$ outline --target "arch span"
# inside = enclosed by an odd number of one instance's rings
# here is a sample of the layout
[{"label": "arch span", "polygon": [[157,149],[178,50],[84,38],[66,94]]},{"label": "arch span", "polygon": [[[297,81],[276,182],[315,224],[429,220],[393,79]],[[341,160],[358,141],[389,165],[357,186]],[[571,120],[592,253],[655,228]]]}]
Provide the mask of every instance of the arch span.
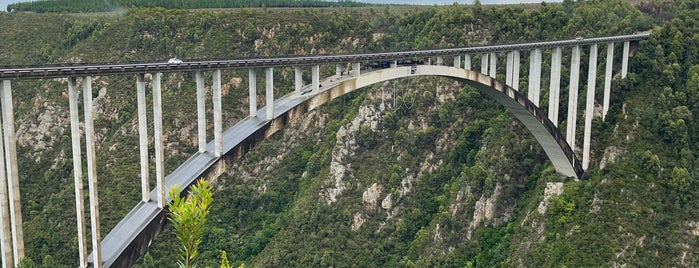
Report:
[{"label": "arch span", "polygon": [[414,66],[387,68],[365,74],[358,77],[339,81],[329,89],[312,97],[307,109],[312,109],[321,105],[332,99],[355,90],[381,82],[413,76],[438,76],[452,79],[471,86],[494,99],[515,115],[533,135],[542,147],[557,171],[563,175],[571,177],[581,178],[584,171],[580,162],[559,130],[537,106],[511,87],[493,78],[475,71],[452,67],[435,65],[420,65]]},{"label": "arch span", "polygon": [[[200,177],[214,178],[223,173],[227,162],[238,160],[259,142],[269,137],[291,121],[300,117],[309,111],[347,93],[381,82],[413,76],[438,76],[453,79],[469,85],[492,97],[515,115],[535,137],[546,153],[558,172],[566,176],[580,178],[583,173],[580,163],[564,138],[550,120],[531,102],[512,88],[488,76],[474,71],[445,66],[419,65],[388,68],[366,73],[356,77],[343,76],[331,82],[327,80],[323,83],[324,87],[317,93],[291,93],[274,101],[275,117],[271,120],[266,120],[266,107],[257,110],[257,117],[248,117],[223,132],[223,157],[217,158],[210,153],[196,153],[165,178],[165,187],[168,189],[176,184],[188,188]],[[165,210],[158,208],[154,201],[138,203],[102,240],[103,263],[105,267],[127,267],[134,263],[145,251],[148,246],[167,222]],[[214,152],[214,142],[207,143],[207,152]],[[156,200],[156,190],[151,190],[151,200]],[[89,259],[92,268],[92,255]]]}]

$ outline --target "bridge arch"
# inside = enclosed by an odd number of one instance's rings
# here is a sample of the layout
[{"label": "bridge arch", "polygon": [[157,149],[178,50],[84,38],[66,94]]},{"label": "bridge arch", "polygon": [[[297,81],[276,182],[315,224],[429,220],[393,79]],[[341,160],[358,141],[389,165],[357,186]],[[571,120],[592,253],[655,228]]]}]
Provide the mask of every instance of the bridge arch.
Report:
[{"label": "bridge arch", "polygon": [[347,79],[341,79],[330,85],[329,88],[309,98],[306,103],[300,104],[304,111],[313,109],[335,98],[356,90],[381,82],[415,76],[437,76],[452,79],[471,86],[494,99],[512,113],[530,132],[542,147],[555,168],[560,174],[571,177],[581,178],[584,172],[580,161],[575,155],[572,149],[559,130],[537,106],[513,88],[487,75],[474,71],[454,67],[435,65],[419,65],[415,66],[405,66],[382,69]]},{"label": "bridge arch", "polygon": [[[358,76],[344,76],[326,80],[319,92],[309,92],[310,86],[305,87],[306,91],[288,94],[274,101],[274,115],[272,120],[267,120],[266,107],[257,110],[257,116],[245,118],[223,133],[223,155],[219,159],[209,152],[214,152],[214,141],[209,142],[204,153],[196,153],[165,178],[165,189],[178,185],[188,188],[200,177],[215,178],[225,171],[226,162],[240,159],[258,143],[274,134],[288,123],[303,116],[307,112],[343,95],[368,86],[386,81],[415,76],[435,76],[449,78],[471,86],[493,98],[514,114],[534,136],[542,147],[558,172],[566,176],[580,178],[583,173],[582,166],[563,136],[557,128],[538,107],[517,91],[492,77],[471,70],[435,65],[418,65],[387,68],[365,73]],[[139,202],[109,233],[102,241],[103,264],[107,267],[117,267],[128,266],[136,261],[145,251],[148,246],[163,227],[166,221],[166,213],[153,202]],[[150,195],[152,201],[158,197],[156,190],[152,190]],[[88,257],[89,266],[93,267],[93,254]]]}]

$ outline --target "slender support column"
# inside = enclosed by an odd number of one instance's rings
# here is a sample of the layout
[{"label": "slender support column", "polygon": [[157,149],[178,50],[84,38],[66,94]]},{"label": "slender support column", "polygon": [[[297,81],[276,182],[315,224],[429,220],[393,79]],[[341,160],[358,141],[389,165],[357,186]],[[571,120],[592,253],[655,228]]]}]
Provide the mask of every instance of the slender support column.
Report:
[{"label": "slender support column", "polygon": [[301,67],[296,66],[294,67],[295,77],[295,89],[296,93],[301,93],[301,90],[303,86],[302,70]]},{"label": "slender support column", "polygon": [[540,49],[535,49],[531,51],[530,56],[529,84],[528,96],[529,100],[533,102],[537,106],[539,106],[541,79],[541,66],[542,54]]},{"label": "slender support column", "polygon": [[266,71],[266,115],[267,120],[272,120],[274,117],[274,108],[273,75],[273,68],[267,68]]},{"label": "slender support column", "polygon": [[213,98],[214,115],[213,113],[214,121],[214,146],[215,144],[214,153],[215,157],[221,157],[223,149],[222,136],[222,109],[221,98],[222,94],[221,89],[221,70],[215,70],[213,74],[213,93],[212,100]]},{"label": "slender support column", "polygon": [[[3,267],[15,267],[13,253],[14,251],[13,246],[10,216],[9,211],[8,187],[9,178],[6,172],[5,163],[5,150],[3,142],[0,142],[0,168],[0,224],[2,229],[0,229],[0,249],[2,256],[2,263]],[[2,80],[2,88],[10,88],[11,86],[9,80]]]},{"label": "slender support column", "polygon": [[440,56],[437,57],[437,62],[436,64],[440,66],[444,65],[444,61],[442,57]]},{"label": "slender support column", "polygon": [[488,75],[488,68],[489,64],[488,53],[484,53],[482,54],[481,55],[481,67],[480,72],[483,74]]},{"label": "slender support column", "polygon": [[390,67],[392,68],[396,68],[398,66],[397,61],[393,60],[395,61],[391,61]]},{"label": "slender support column", "polygon": [[361,72],[361,64],[359,63],[353,63],[352,66],[353,72],[353,76],[355,77],[359,77]]},{"label": "slender support column", "polygon": [[2,107],[2,112],[5,152],[6,168],[8,183],[8,190],[10,205],[10,215],[12,234],[12,238],[14,247],[13,256],[15,261],[18,262],[24,257],[24,249],[21,205],[20,201],[19,182],[16,143],[16,138],[14,126],[14,121],[11,85],[9,80],[4,80],[3,84],[1,101]]},{"label": "slender support column", "polygon": [[512,86],[513,71],[514,57],[514,52],[512,51],[508,52],[507,53],[506,72],[506,77],[505,81],[506,85],[511,86]]},{"label": "slender support column", "polygon": [[93,264],[95,268],[102,267],[101,237],[100,234],[99,215],[98,192],[95,151],[93,117],[92,97],[91,76],[84,77],[83,85],[84,123],[86,140],[86,153],[87,163],[88,185],[91,219],[91,230],[93,257]]},{"label": "slender support column", "polygon": [[[249,111],[250,117],[257,117],[257,87],[256,89],[257,83],[257,78],[256,73],[254,69],[248,69],[249,77]],[[300,77],[301,72],[299,67],[295,67],[296,92],[300,92],[300,84],[299,80],[301,80]]]},{"label": "slender support column", "polygon": [[312,90],[313,92],[317,92],[318,91],[320,87],[319,74],[319,65],[315,65],[313,66],[312,67]]},{"label": "slender support column", "polygon": [[590,46],[589,65],[588,73],[587,94],[585,120],[584,140],[583,151],[583,162],[582,160],[583,169],[586,170],[589,166],[590,159],[591,133],[591,127],[592,121],[594,117],[594,102],[596,78],[597,60],[598,49],[597,48],[597,44],[593,44]]},{"label": "slender support column", "polygon": [[206,142],[207,144],[206,135],[206,128],[205,99],[205,88],[203,75],[201,71],[196,71],[195,75],[196,79],[196,86],[197,90],[196,94],[197,98],[198,139],[199,153],[203,153],[206,152]]},{"label": "slender support column", "polygon": [[611,87],[611,83],[613,66],[614,42],[607,43],[606,69],[605,72],[605,76],[604,93],[602,111],[602,117],[603,121],[605,120],[609,107]]},{"label": "slender support column", "polygon": [[336,72],[336,76],[341,76],[342,74],[342,65],[340,64],[336,64],[335,67]]},{"label": "slender support column", "polygon": [[560,47],[552,49],[551,71],[550,78],[549,107],[548,112],[549,118],[555,126],[558,126],[559,101],[560,95],[560,89],[561,63],[562,51]]},{"label": "slender support column", "polygon": [[514,51],[513,56],[514,63],[513,66],[512,86],[517,92],[519,88],[519,84],[520,76],[519,78],[520,72],[520,52],[518,51]]},{"label": "slender support column", "polygon": [[568,110],[567,125],[566,130],[566,138],[570,146],[574,150],[575,148],[575,141],[576,119],[577,113],[578,93],[579,79],[580,57],[580,47],[575,45],[572,49],[571,63],[570,74],[569,97]]},{"label": "slender support column", "polygon": [[456,68],[461,68],[461,56],[455,56],[453,59],[453,66]]},{"label": "slender support column", "polygon": [[497,59],[497,54],[495,53],[491,53],[490,56],[490,63],[489,72],[489,76],[493,78],[496,78],[496,74],[497,68],[496,69]]},{"label": "slender support column", "polygon": [[83,185],[82,179],[82,162],[80,132],[79,125],[78,96],[75,77],[68,77],[69,108],[70,114],[71,136],[73,164],[73,170],[75,191],[76,213],[78,236],[79,262],[79,267],[83,268],[87,267],[87,244],[86,225],[84,221],[85,217]]},{"label": "slender support column", "polygon": [[146,105],[146,84],[144,74],[137,74],[137,101],[138,119],[139,139],[140,161],[140,171],[142,187],[142,201],[147,203],[150,199],[149,173],[148,150],[147,118]]},{"label": "slender support column", "polygon": [[162,118],[163,114],[162,109],[162,104],[161,73],[155,73],[153,76],[153,114],[154,138],[156,181],[156,187],[158,207],[162,209],[165,205],[164,178],[164,165],[163,142],[162,138],[163,134],[162,127],[163,129]]},{"label": "slender support column", "polygon": [[472,68],[472,60],[471,55],[468,54],[464,56],[464,69],[469,70],[473,69]]},{"label": "slender support column", "polygon": [[622,59],[622,63],[621,78],[626,78],[628,70],[629,47],[630,43],[631,42],[627,41],[625,42],[624,42]]}]

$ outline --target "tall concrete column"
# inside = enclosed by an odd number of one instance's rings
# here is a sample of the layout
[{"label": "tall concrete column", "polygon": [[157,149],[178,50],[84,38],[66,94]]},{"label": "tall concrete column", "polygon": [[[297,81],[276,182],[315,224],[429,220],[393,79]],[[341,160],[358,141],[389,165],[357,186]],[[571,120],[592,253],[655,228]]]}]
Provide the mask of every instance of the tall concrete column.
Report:
[{"label": "tall concrete column", "polygon": [[391,61],[390,67],[392,68],[396,68],[398,65],[397,61],[395,60],[393,61]]},{"label": "tall concrete column", "polygon": [[359,77],[361,73],[361,64],[359,63],[352,63],[353,75],[355,77]]},{"label": "tall concrete column", "polygon": [[496,66],[497,64],[497,54],[495,53],[491,53],[490,55],[490,59],[489,76],[493,78],[496,78],[496,74],[497,70]]},{"label": "tall concrete column", "polygon": [[219,69],[213,72],[213,94],[212,94],[214,113],[213,112],[214,124],[214,146],[215,144],[214,153],[215,157],[221,157],[223,149],[222,136],[222,107],[221,100],[222,96],[221,87],[221,70]]},{"label": "tall concrete column", "polygon": [[576,123],[578,96],[579,79],[580,57],[580,47],[575,45],[572,49],[571,63],[570,74],[569,96],[568,111],[566,133],[566,139],[570,145],[573,150],[575,149],[575,137]]},{"label": "tall concrete column", "polygon": [[296,66],[294,67],[295,77],[295,92],[297,93],[301,93],[301,90],[303,86],[302,70],[301,67]]},{"label": "tall concrete column", "polygon": [[[257,84],[256,73],[254,69],[248,69],[249,77],[249,111],[250,117],[257,117],[257,87],[256,89]],[[300,92],[299,80],[300,76],[300,68],[295,66],[295,70],[296,88],[296,92]]]},{"label": "tall concrete column", "polygon": [[511,52],[507,52],[506,73],[506,77],[505,81],[506,85],[510,86],[511,87],[512,85],[514,57],[514,51],[509,51]]},{"label": "tall concrete column", "polygon": [[9,203],[13,245],[14,245],[13,256],[15,261],[18,262],[24,257],[24,248],[21,203],[20,200],[18,168],[16,145],[16,135],[14,127],[14,120],[12,96],[11,89],[11,85],[9,80],[3,80],[2,95],[0,100],[2,107],[2,118],[4,139],[6,168],[8,185]]},{"label": "tall concrete column", "polygon": [[484,53],[482,54],[481,55],[481,67],[480,72],[483,74],[488,75],[488,71],[489,61],[488,57],[489,55],[488,53]]},{"label": "tall concrete column", "polygon": [[596,78],[597,60],[597,52],[598,54],[597,44],[593,44],[590,46],[589,65],[588,73],[587,94],[585,118],[584,140],[583,149],[583,159],[582,164],[584,170],[587,170],[590,161],[591,131],[591,127],[592,121],[594,117],[594,102]]},{"label": "tall concrete column", "polygon": [[453,61],[453,66],[456,68],[461,68],[461,57],[460,55],[458,56],[454,56]]},{"label": "tall concrete column", "polygon": [[82,173],[81,136],[79,126],[80,122],[79,120],[78,101],[79,95],[76,86],[76,77],[68,77],[68,88],[70,119],[71,131],[71,137],[73,164],[74,185],[75,189],[76,214],[78,237],[79,265],[80,268],[87,268],[87,244],[86,225],[84,221],[85,217],[84,203],[84,195],[82,179]]},{"label": "tall concrete column", "polygon": [[272,120],[274,117],[274,97],[273,74],[273,68],[267,68],[266,71],[266,115],[267,120]]},{"label": "tall concrete column", "polygon": [[163,134],[162,128],[163,128],[162,118],[163,114],[162,109],[162,104],[161,73],[155,73],[153,76],[152,87],[153,85],[153,115],[154,139],[156,182],[156,188],[158,207],[162,209],[165,205],[164,178],[164,165],[163,142],[162,138]]},{"label": "tall concrete column", "polygon": [[440,55],[439,57],[438,55],[436,64],[440,66],[444,65],[444,61],[442,57]]},{"label": "tall concrete column", "polygon": [[313,92],[318,92],[318,91],[320,87],[319,69],[319,65],[315,65],[311,67],[312,75],[312,83],[311,87]]},{"label": "tall concrete column", "polygon": [[627,41],[625,43],[624,41],[623,49],[622,62],[621,79],[626,78],[628,70],[629,47],[630,43],[631,42]]},{"label": "tall concrete column", "polygon": [[552,52],[550,80],[549,105],[548,112],[548,116],[555,126],[558,126],[559,103],[560,93],[561,66],[562,51],[560,47],[552,49]]},{"label": "tall concrete column", "polygon": [[518,91],[519,87],[519,82],[520,76],[519,78],[520,72],[520,52],[518,51],[514,51],[513,54],[513,59],[514,61],[512,74],[513,72],[512,82],[512,88]]},{"label": "tall concrete column", "polygon": [[471,55],[468,54],[464,56],[464,69],[469,70],[473,69],[472,68],[472,60]]},{"label": "tall concrete column", "polygon": [[602,115],[603,121],[605,120],[609,107],[611,87],[611,83],[613,66],[614,42],[607,43],[606,69],[605,72],[604,96],[603,98]]},{"label": "tall concrete column", "polygon": [[197,102],[197,111],[198,133],[198,141],[199,153],[203,153],[206,152],[206,146],[207,142],[206,137],[206,128],[205,99],[205,88],[203,75],[201,71],[196,71],[195,75],[196,79],[196,84],[197,92],[196,90]]},{"label": "tall concrete column", "polygon": [[528,96],[529,100],[533,103],[538,107],[539,105],[541,81],[541,68],[542,54],[541,49],[535,49],[530,52],[530,58],[529,81]]},{"label": "tall concrete column", "polygon": [[[15,267],[13,253],[14,251],[13,246],[10,216],[9,211],[8,187],[9,178],[6,173],[5,162],[5,147],[1,141],[0,144],[0,169],[0,228],[0,250],[3,267]],[[3,80],[2,83],[3,88],[5,87],[10,88],[10,80]]]},{"label": "tall concrete column", "polygon": [[99,216],[98,188],[97,180],[96,163],[93,118],[92,96],[91,77],[86,75],[83,82],[84,123],[86,142],[87,171],[88,175],[88,188],[90,205],[91,221],[91,230],[92,244],[94,268],[98,268],[102,267],[102,261],[101,242]]},{"label": "tall concrete column", "polygon": [[150,199],[149,172],[148,140],[147,127],[146,89],[146,84],[144,74],[137,74],[137,101],[138,119],[139,141],[140,163],[140,170],[142,189],[142,201],[147,203]]},{"label": "tall concrete column", "polygon": [[336,76],[341,76],[342,74],[342,68],[341,64],[335,64]]}]

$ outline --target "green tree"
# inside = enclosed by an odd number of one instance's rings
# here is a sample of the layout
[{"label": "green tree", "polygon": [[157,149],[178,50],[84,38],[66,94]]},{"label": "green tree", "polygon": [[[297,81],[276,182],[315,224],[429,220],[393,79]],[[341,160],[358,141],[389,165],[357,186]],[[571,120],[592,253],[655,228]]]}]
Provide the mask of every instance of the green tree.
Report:
[{"label": "green tree", "polygon": [[169,218],[175,229],[177,239],[182,243],[180,256],[181,260],[177,262],[179,266],[188,268],[195,267],[194,261],[198,254],[198,247],[201,242],[205,229],[205,225],[210,206],[213,200],[212,187],[206,179],[200,179],[196,184],[190,188],[189,196],[185,198],[182,197],[182,188],[178,186],[174,186],[169,195],[173,202],[168,205],[170,216]]}]

